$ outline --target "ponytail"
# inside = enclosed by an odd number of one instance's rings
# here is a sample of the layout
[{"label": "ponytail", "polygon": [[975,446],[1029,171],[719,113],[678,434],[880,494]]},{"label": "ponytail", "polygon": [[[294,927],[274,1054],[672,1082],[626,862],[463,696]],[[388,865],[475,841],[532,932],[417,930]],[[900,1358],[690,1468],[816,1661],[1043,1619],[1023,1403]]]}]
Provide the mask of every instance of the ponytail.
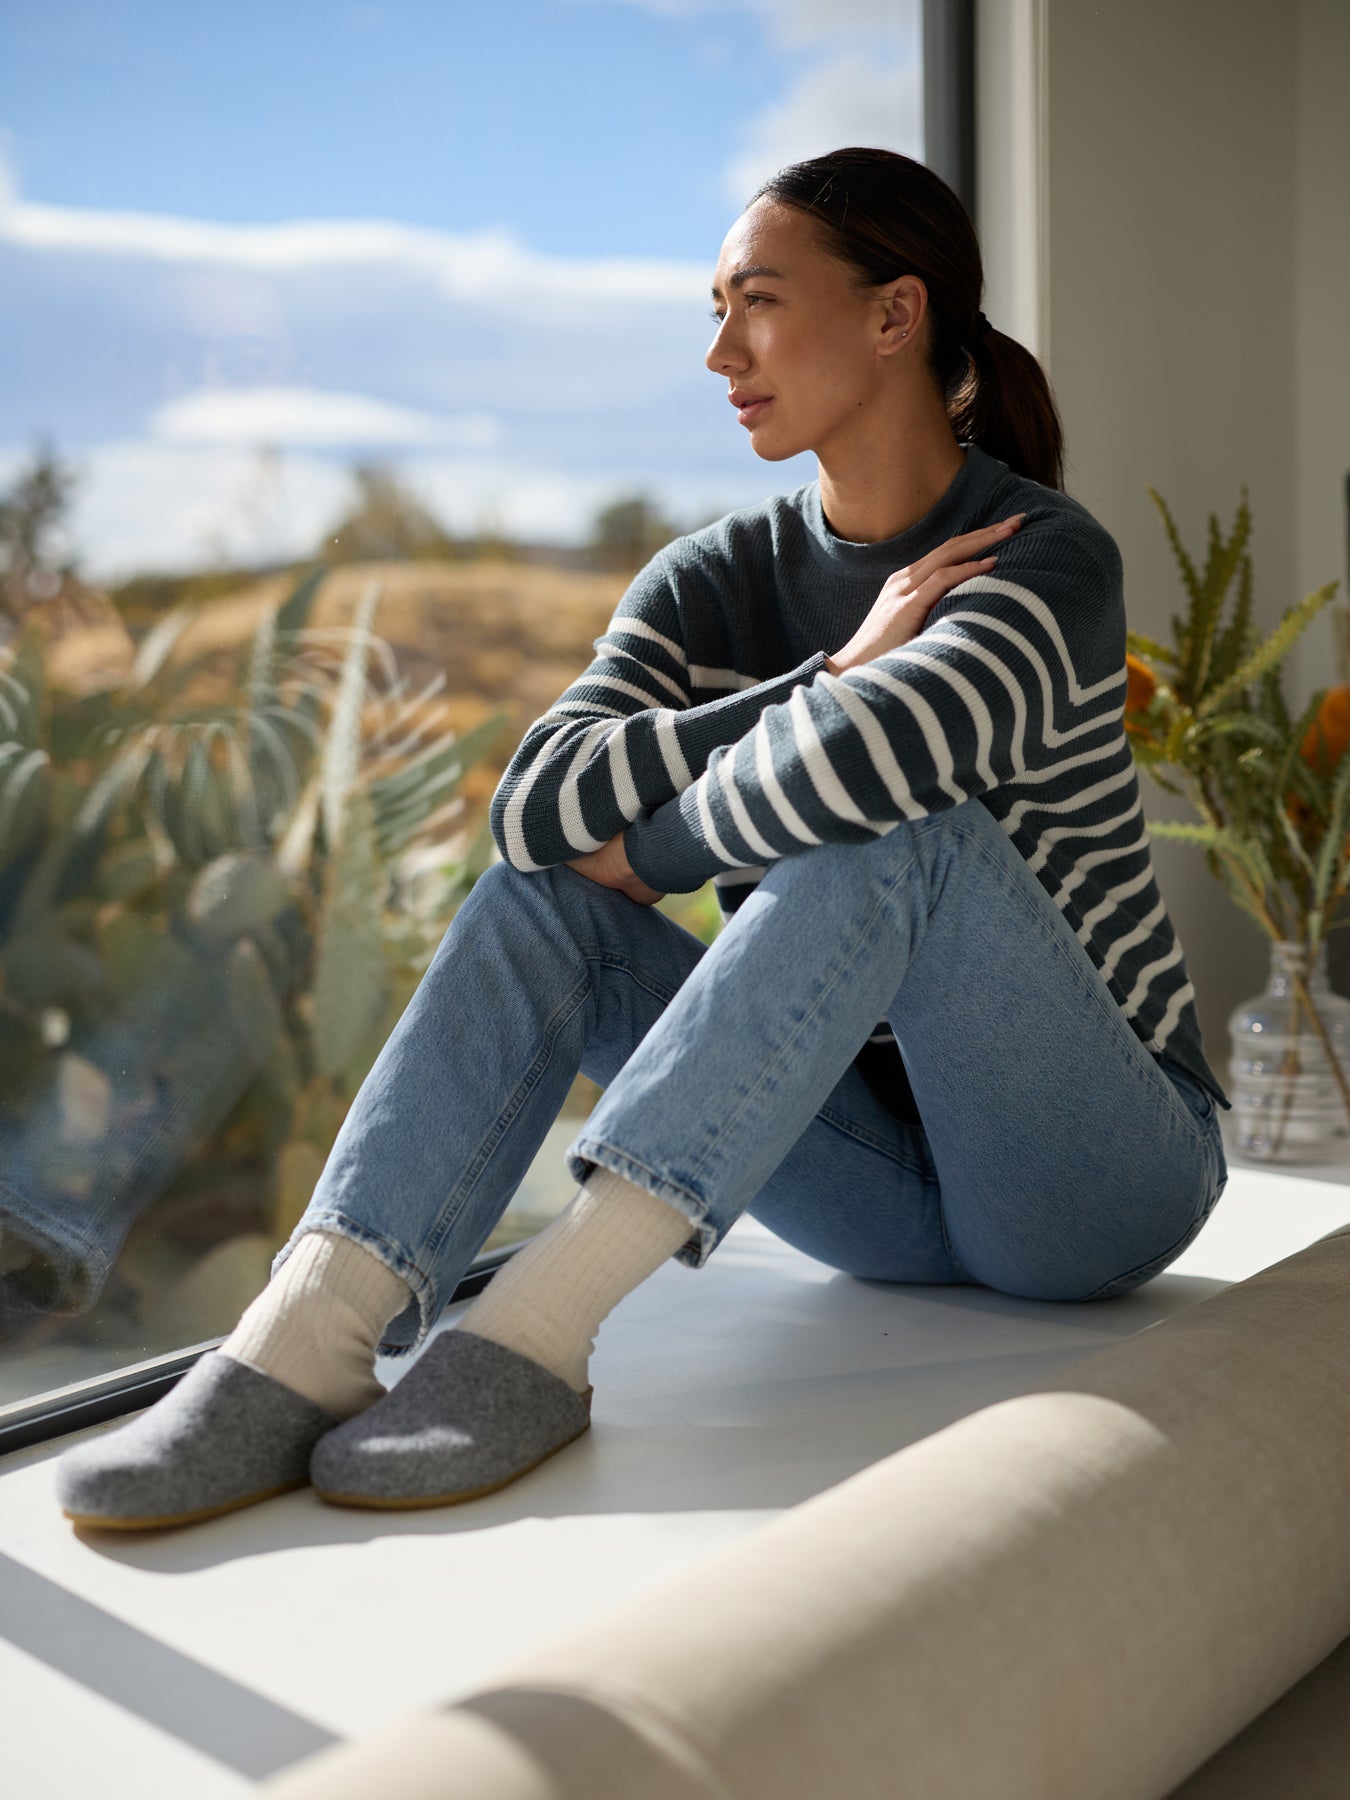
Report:
[{"label": "ponytail", "polygon": [[1015,339],[993,327],[979,328],[983,273],[979,245],[971,219],[955,192],[928,166],[896,151],[852,146],[782,168],[756,191],[749,204],[765,197],[807,213],[816,221],[825,248],[853,271],[855,288],[866,291],[908,273],[922,279],[928,291],[929,361],[957,441],[971,441],[1018,473],[1051,488],[1063,491],[1063,429],[1049,382],[1037,358]]}]

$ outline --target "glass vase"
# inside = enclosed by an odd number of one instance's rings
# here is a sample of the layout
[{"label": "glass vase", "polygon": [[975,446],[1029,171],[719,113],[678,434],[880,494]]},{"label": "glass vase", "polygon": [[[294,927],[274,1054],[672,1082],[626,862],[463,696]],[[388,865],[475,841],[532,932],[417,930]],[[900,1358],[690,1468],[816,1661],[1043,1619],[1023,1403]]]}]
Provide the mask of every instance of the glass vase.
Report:
[{"label": "glass vase", "polygon": [[1291,976],[1300,973],[1342,1069],[1350,1072],[1350,1001],[1330,989],[1327,967],[1327,942],[1324,938],[1310,967],[1306,943],[1272,939],[1269,980],[1262,993],[1240,1004],[1228,1019],[1231,1044],[1229,1096],[1233,1105],[1234,1149],[1249,1160],[1284,1163],[1330,1163],[1350,1158],[1350,1119],[1342,1092],[1306,1007],[1298,999]]}]

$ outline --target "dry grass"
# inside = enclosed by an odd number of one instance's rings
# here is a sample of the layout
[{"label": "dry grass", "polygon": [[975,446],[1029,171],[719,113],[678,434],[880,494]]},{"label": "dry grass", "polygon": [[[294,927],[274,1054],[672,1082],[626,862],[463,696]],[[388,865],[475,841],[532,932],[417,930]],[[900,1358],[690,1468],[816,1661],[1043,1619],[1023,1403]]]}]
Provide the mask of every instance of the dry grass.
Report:
[{"label": "dry grass", "polygon": [[[310,614],[311,627],[348,625],[359,597],[372,578],[384,583],[374,630],[389,643],[413,692],[444,671],[442,722],[463,733],[496,709],[511,716],[493,750],[468,774],[461,790],[471,811],[488,800],[528,725],[548,708],[593,658],[593,640],[603,632],[631,578],[622,574],[582,572],[484,560],[473,563],[400,562],[342,565],[328,576]],[[234,665],[266,606],[284,599],[292,584],[291,576],[262,578],[238,592],[210,601],[177,642],[171,661],[178,662],[211,651],[232,653],[222,661]]]}]

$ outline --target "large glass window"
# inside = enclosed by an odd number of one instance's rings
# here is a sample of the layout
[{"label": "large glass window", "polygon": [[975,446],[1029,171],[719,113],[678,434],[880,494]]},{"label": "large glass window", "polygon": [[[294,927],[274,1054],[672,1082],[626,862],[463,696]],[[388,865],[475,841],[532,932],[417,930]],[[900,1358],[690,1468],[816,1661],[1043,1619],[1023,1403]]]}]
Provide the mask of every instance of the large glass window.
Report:
[{"label": "large glass window", "polygon": [[[0,1432],[100,1393],[136,1405],[231,1329],[302,1212],[349,1103],[464,896],[495,855],[486,804],[523,731],[582,669],[634,570],[670,537],[815,476],[814,457],[759,462],[705,365],[709,281],[722,237],[761,179],[785,162],[852,142],[925,153],[918,0],[398,0],[278,6],[10,0],[0,31]],[[600,1092],[581,1077],[476,1271],[548,1220],[573,1191],[560,1152]],[[660,904],[709,941],[719,919],[711,888]]]}]

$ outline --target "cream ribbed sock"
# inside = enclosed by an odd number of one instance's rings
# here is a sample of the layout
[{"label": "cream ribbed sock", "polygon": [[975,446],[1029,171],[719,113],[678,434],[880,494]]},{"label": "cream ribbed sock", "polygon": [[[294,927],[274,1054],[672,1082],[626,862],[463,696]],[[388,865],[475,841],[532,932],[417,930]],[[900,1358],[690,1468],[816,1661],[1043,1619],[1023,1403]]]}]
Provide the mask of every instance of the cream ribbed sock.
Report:
[{"label": "cream ribbed sock", "polygon": [[381,1399],[387,1390],[374,1374],[376,1348],[388,1322],[408,1304],[411,1288],[372,1251],[345,1234],[316,1230],[306,1232],[281,1268],[245,1310],[233,1332],[219,1346],[220,1351],[268,1375],[345,1419]]},{"label": "cream ribbed sock", "polygon": [[455,1326],[517,1350],[555,1372],[581,1394],[588,1384],[587,1364],[597,1329],[614,1305],[694,1236],[695,1227],[687,1215],[645,1190],[597,1164],[563,1212],[500,1269]]}]

